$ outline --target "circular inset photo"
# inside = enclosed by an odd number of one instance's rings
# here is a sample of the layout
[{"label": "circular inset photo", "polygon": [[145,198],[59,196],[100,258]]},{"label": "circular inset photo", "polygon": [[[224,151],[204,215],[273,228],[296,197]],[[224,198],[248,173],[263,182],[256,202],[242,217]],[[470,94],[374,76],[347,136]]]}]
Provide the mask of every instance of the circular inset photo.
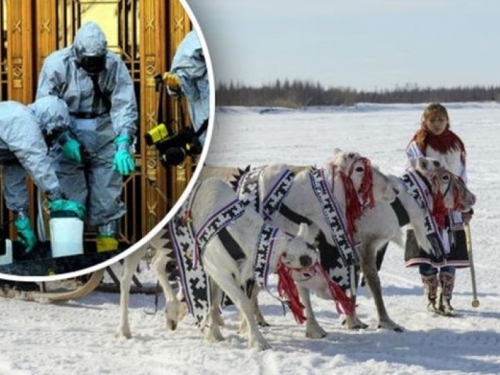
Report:
[{"label": "circular inset photo", "polygon": [[[203,163],[211,135],[215,100],[211,61],[202,33],[191,11],[181,0],[163,1],[93,2],[49,2],[42,7],[32,2],[7,3],[10,8],[2,22],[1,44],[0,137],[1,188],[0,215],[0,290],[21,289],[25,284],[59,280],[91,274],[125,257],[151,238],[180,205],[194,183]],[[22,25],[35,25],[17,28],[14,19],[20,19]]]}]

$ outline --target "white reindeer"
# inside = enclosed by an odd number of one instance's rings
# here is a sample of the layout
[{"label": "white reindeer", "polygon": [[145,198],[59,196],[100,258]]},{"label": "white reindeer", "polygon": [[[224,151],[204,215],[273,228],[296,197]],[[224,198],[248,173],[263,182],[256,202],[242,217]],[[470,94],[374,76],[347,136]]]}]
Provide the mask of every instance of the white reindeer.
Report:
[{"label": "white reindeer", "polygon": [[[426,236],[424,219],[425,213],[407,192],[399,179],[394,176],[386,176],[376,169],[372,168],[376,204],[372,208],[364,209],[362,215],[356,219],[356,238],[360,246],[360,264],[373,295],[379,317],[379,327],[399,331],[403,329],[389,318],[382,299],[380,283],[375,263],[376,252],[386,241],[393,241],[402,245],[401,231],[398,219],[391,205],[394,201],[394,195],[391,195],[391,186],[398,194],[398,201],[407,213],[409,221],[413,226],[419,245],[428,252],[432,251],[432,247]],[[332,244],[327,235],[329,228],[311,194],[308,171],[302,171],[297,174],[291,191],[283,203],[287,207],[286,213],[273,218],[273,224],[293,233],[293,223],[305,222],[310,225],[310,233],[317,238],[318,229],[322,234],[321,257],[333,250]],[[437,188],[443,194],[448,190],[444,200],[446,207],[454,207],[456,203],[454,197],[458,197],[465,206],[473,204],[470,194],[458,180],[430,159],[423,160],[413,166],[422,174],[439,182]],[[355,153],[337,151],[333,163],[336,168],[327,168],[333,175],[342,171],[347,174],[357,192],[361,193],[363,189],[363,179],[367,172],[368,165],[366,159]],[[300,293],[307,310],[307,319],[306,336],[315,338],[327,335],[318,324],[313,314],[307,289],[313,290],[321,298],[331,299],[328,287],[323,278],[312,278],[298,284]],[[268,167],[260,182],[263,197],[274,179],[268,176],[276,176],[276,170],[282,170],[282,165]],[[345,211],[347,202],[341,198],[345,195],[340,178],[334,177],[334,193]],[[367,326],[353,315],[346,318],[348,328],[362,328]],[[453,195],[454,189],[459,189],[461,193]],[[455,188],[449,189],[451,183]],[[266,324],[263,319],[260,324]]]},{"label": "white reindeer", "polygon": [[[222,230],[208,240],[204,249],[200,254],[203,270],[210,280],[212,303],[207,319],[201,323],[201,327],[208,321],[208,327],[205,332],[205,337],[209,340],[218,341],[223,339],[219,328],[222,322],[218,315],[219,288],[229,297],[245,317],[250,347],[261,350],[269,348],[269,344],[261,334],[253,317],[253,308],[245,290],[249,281],[255,278],[255,262],[257,249],[255,245],[264,225],[263,219],[251,209],[244,208],[243,213],[225,226],[225,239],[229,235],[232,239],[229,250],[221,236]],[[226,182],[216,179],[207,179],[194,189],[187,202],[186,210],[179,212],[170,224],[170,230],[176,230],[177,220],[189,220],[195,233],[201,233],[216,212],[220,212],[220,208],[230,206],[236,197],[234,191]],[[267,266],[270,272],[276,272],[278,267],[285,267],[293,277],[302,279],[310,277],[309,270],[319,262],[318,251],[299,237],[292,238],[276,228],[271,239],[274,244],[274,250],[269,256]],[[166,263],[172,256],[158,237],[162,235],[155,237],[157,253],[160,248],[164,255],[156,255],[153,264],[166,295],[167,303],[167,327],[175,329],[179,314],[182,310],[178,300],[172,291],[165,270]],[[128,296],[132,273],[146,249],[142,249],[126,258],[121,286],[121,321],[117,332],[119,336],[131,337],[128,321]],[[187,286],[187,280],[183,279],[183,287]],[[240,252],[236,260],[233,254]],[[197,245],[201,242],[197,236]],[[190,251],[197,251],[194,247]]]},{"label": "white reindeer", "polygon": [[[360,244],[361,268],[376,305],[378,317],[378,328],[388,329],[400,332],[403,328],[391,320],[387,312],[383,301],[380,280],[377,270],[376,261],[377,252],[391,241],[403,248],[401,228],[396,206],[397,202],[392,203],[380,201],[371,209],[365,211],[363,215],[356,223],[356,237]],[[475,203],[475,197],[456,176],[447,170],[436,160],[431,158],[422,157],[411,162],[411,166],[431,187],[430,192],[435,195],[439,193],[443,196],[444,207],[452,209],[459,206],[461,210],[467,210]],[[425,225],[425,211],[407,191],[401,179],[394,176],[389,177],[398,190],[398,202],[407,216],[407,220],[413,229],[420,247],[428,252],[433,251],[432,246],[426,236]],[[334,162],[340,169],[346,173],[355,167],[360,154],[335,150]],[[348,317],[346,321],[348,328],[366,327],[366,324]]]},{"label": "white reindeer", "polygon": [[175,330],[179,321],[183,318],[187,311],[186,305],[180,302],[181,295],[177,296],[169,281],[166,269],[168,262],[175,262],[175,258],[171,248],[166,228],[162,228],[148,243],[128,256],[124,259],[123,268],[120,285],[120,323],[116,333],[118,337],[132,338],[129,322],[128,312],[131,282],[134,274],[141,260],[145,258],[148,251],[152,251],[151,258],[152,256],[151,264],[165,295],[166,304],[165,309],[167,330]]},{"label": "white reindeer", "polygon": [[[277,186],[276,182],[288,169],[287,165],[275,164],[263,168],[259,174],[258,181],[259,198],[261,201],[258,205],[260,214],[272,222],[272,224],[290,233],[297,233],[300,223],[306,223],[309,227],[310,237],[306,240],[314,241],[322,238],[324,243],[320,248],[322,263],[332,260],[333,230],[329,222],[325,219],[325,211],[311,184],[311,175],[319,170],[303,169],[296,174],[286,196],[282,200],[278,211],[271,215],[263,211],[270,192]],[[369,168],[369,164],[365,163],[354,170],[349,177],[350,182],[356,191],[363,190],[372,196],[373,203],[381,201],[393,201],[396,197],[396,192],[393,185],[389,179],[377,170]],[[297,280],[301,299],[306,308],[306,336],[312,338],[320,338],[326,336],[326,333],[317,321],[312,309],[308,288],[314,289],[321,297],[331,299],[332,297],[327,282],[321,277],[315,277],[305,281]],[[321,171],[332,186],[334,198],[339,205],[344,216],[348,205],[344,186],[344,182],[331,164]],[[344,287],[353,281],[347,279],[354,274],[340,263],[339,269],[334,271],[339,282],[343,277]],[[259,311],[256,299],[254,299],[255,313],[260,325],[267,325]],[[243,182],[239,184],[240,198],[242,198]],[[369,173],[370,186],[366,186],[366,177]],[[321,283],[320,287],[315,283]]]}]

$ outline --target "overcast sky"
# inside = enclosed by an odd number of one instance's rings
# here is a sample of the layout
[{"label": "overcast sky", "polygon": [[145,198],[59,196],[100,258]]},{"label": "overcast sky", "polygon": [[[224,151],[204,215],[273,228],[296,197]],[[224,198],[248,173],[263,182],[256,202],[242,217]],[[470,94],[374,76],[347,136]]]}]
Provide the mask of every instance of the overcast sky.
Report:
[{"label": "overcast sky", "polygon": [[298,79],[319,82],[324,86],[349,87],[366,90],[389,89],[409,83],[433,87],[468,85],[500,85],[500,0],[187,0],[205,36],[213,63],[216,81],[228,83],[232,81],[257,86],[280,79]]}]

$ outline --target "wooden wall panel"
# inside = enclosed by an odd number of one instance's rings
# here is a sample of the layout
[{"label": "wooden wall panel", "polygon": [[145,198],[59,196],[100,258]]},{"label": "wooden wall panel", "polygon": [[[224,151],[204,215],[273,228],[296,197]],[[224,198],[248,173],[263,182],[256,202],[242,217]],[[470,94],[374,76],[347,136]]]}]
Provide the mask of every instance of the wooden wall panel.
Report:
[{"label": "wooden wall panel", "polygon": [[[6,32],[6,48],[0,50],[0,56],[5,74],[5,91],[1,100],[17,100],[27,104],[34,100],[38,75],[45,59],[50,53],[71,43],[75,33],[82,22],[92,16],[102,4],[103,9],[119,8],[117,35],[109,35],[121,41],[113,51],[121,54],[131,70],[139,99],[140,122],[137,137],[139,145],[137,159],[140,182],[125,181],[125,197],[134,196],[133,202],[127,201],[131,213],[124,221],[126,227],[139,225],[143,236],[160,221],[182,193],[191,176],[192,164],[190,159],[182,166],[166,170],[159,162],[156,149],[145,146],[144,133],[157,125],[158,94],[155,90],[154,76],[167,70],[178,46],[191,27],[189,17],[178,0],[121,0],[86,2],[75,0],[0,0],[0,14],[6,14],[0,21]],[[165,94],[168,120],[181,118],[172,100]],[[0,204],[0,218],[4,223],[8,220],[2,200]],[[34,186],[30,184],[32,199],[34,203]],[[33,203],[30,210],[33,216],[36,210]],[[138,44],[131,41],[137,36]],[[111,33],[116,29],[108,25]],[[123,9],[132,9],[123,13]],[[132,237],[136,238],[135,231]]]},{"label": "wooden wall panel", "polygon": [[[179,44],[181,43],[184,37],[191,29],[191,23],[187,14],[181,4],[177,1],[171,1],[169,9],[169,23],[168,28],[170,44],[168,67],[170,67],[171,62]],[[191,158],[187,158],[185,163],[179,166],[170,168],[169,174],[170,178],[169,189],[174,200],[177,200],[183,192],[191,177],[193,168]],[[179,106],[172,103],[172,107],[171,107],[173,118],[179,121],[181,117],[179,111]],[[185,114],[185,121],[189,118],[187,107],[183,104],[183,110]],[[174,101],[178,99],[173,99]]]},{"label": "wooden wall panel", "polygon": [[157,125],[158,93],[156,93],[154,76],[165,71],[166,61],[166,52],[167,36],[165,32],[166,28],[166,5],[163,1],[149,0],[141,0],[140,5],[140,14],[142,15],[140,27],[140,50],[141,66],[140,70],[141,82],[141,100],[140,104],[141,112],[141,122],[139,140],[142,146],[141,170],[143,171],[142,188],[144,193],[142,198],[143,216],[147,219],[143,221],[143,231],[147,231],[155,225],[166,215],[168,203],[161,197],[161,193],[165,194],[165,182],[166,174],[163,168],[159,163],[156,148],[147,147],[144,140],[145,133],[152,128]]},{"label": "wooden wall panel", "polygon": [[[35,72],[36,73],[40,72],[43,64],[43,62],[48,55],[58,48],[57,43],[58,32],[57,27],[57,7],[56,0],[36,0],[36,30],[37,44]],[[36,79],[38,79],[38,74],[36,74]]]},{"label": "wooden wall panel", "polygon": [[33,22],[33,2],[29,0],[20,1],[14,0],[7,0],[7,38],[8,42],[7,57],[7,68],[10,73],[8,79],[8,95],[9,99],[19,101],[27,104],[31,102],[33,98],[33,89],[34,85],[33,72],[33,32],[32,28]]}]

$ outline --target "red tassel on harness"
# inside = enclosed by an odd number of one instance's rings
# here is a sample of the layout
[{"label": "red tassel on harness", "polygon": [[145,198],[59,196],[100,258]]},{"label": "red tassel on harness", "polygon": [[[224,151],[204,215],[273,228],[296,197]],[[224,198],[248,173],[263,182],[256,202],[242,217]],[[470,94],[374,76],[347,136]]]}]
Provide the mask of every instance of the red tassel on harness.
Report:
[{"label": "red tassel on harness", "polygon": [[331,279],[323,267],[318,263],[317,267],[319,268],[328,285],[330,293],[334,301],[335,301],[337,312],[342,315],[341,307],[344,313],[349,316],[353,316],[355,312],[355,307],[351,300],[339,286],[339,285],[332,280]]},{"label": "red tassel on harness", "polygon": [[340,171],[340,175],[344,186],[345,193],[346,209],[346,215],[348,234],[352,239],[355,232],[355,221],[362,216],[362,209],[356,192],[352,180],[344,173]]},{"label": "red tassel on harness", "polygon": [[[355,232],[355,221],[361,217],[365,208],[373,208],[375,204],[373,189],[373,174],[370,161],[366,158],[361,158],[353,162],[347,174],[343,172],[339,172],[344,186],[346,205],[346,216],[349,235],[352,237]],[[362,161],[365,171],[358,191],[357,192],[352,181],[353,168],[357,161]]]},{"label": "red tassel on harness", "polygon": [[370,160],[364,157],[362,160],[365,167],[365,170],[359,191],[360,199],[363,209],[367,207],[372,208],[375,206],[374,194],[373,189],[373,173]]},{"label": "red tassel on harness", "polygon": [[459,190],[457,189],[459,188],[454,188],[453,190],[454,206],[453,210],[457,211],[461,211],[460,210],[462,204]]},{"label": "red tassel on harness", "polygon": [[277,287],[279,296],[283,298],[284,295],[287,298],[289,306],[295,319],[297,323],[302,324],[305,322],[306,318],[304,314],[304,305],[300,301],[297,288],[295,283],[291,275],[291,271],[283,264],[280,257],[277,268],[278,278],[278,283]]},{"label": "red tassel on harness", "polygon": [[432,215],[435,219],[436,223],[441,231],[443,229],[445,228],[445,218],[448,212],[448,211],[444,204],[444,200],[442,195],[439,191],[434,197],[433,202],[433,206]]}]

